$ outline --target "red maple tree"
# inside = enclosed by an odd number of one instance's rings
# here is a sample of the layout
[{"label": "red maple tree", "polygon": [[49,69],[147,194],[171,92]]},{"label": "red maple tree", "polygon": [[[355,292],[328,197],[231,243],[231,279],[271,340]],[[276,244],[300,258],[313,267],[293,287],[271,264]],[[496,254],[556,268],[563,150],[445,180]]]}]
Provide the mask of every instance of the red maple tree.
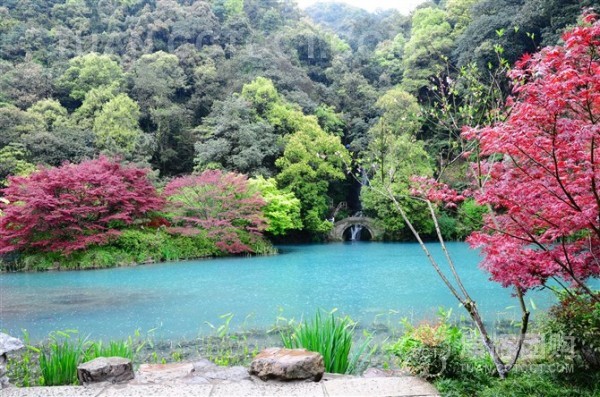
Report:
[{"label": "red maple tree", "polygon": [[491,273],[493,279],[507,286],[511,285],[527,289],[542,285],[549,279],[563,280],[590,293],[585,280],[600,275],[600,22],[596,15],[588,13],[581,25],[565,33],[563,37],[564,44],[545,48],[535,55],[524,57],[510,74],[515,81],[514,95],[509,99],[510,113],[505,121],[488,127],[465,130],[465,138],[479,140],[482,155],[488,156],[488,161],[479,164],[480,176],[487,181],[477,195],[478,202],[493,207],[495,214],[487,217],[484,229],[469,238],[471,245],[482,248],[485,257],[483,267]]},{"label": "red maple tree", "polygon": [[218,170],[206,170],[202,174],[181,177],[173,180],[166,186],[164,194],[168,203],[166,211],[170,216],[174,226],[168,229],[173,233],[188,234],[196,234],[203,230],[208,231],[208,236],[214,239],[218,248],[227,253],[236,254],[254,251],[240,239],[240,232],[245,232],[245,236],[251,240],[262,235],[262,231],[266,228],[266,221],[261,210],[266,204],[259,194],[250,192],[248,188],[248,180],[245,175],[229,172],[225,173]]},{"label": "red maple tree", "polygon": [[132,223],[137,219],[144,217],[147,213],[161,209],[163,202],[148,179],[146,170],[134,167],[127,167],[106,158],[102,157],[95,160],[86,161],[79,164],[66,164],[57,168],[40,168],[28,177],[11,177],[9,186],[1,191],[10,204],[0,204],[4,214],[0,218],[0,253],[7,253],[15,251],[61,251],[66,254],[82,249],[94,244],[106,244],[110,238],[119,234],[119,229]]}]

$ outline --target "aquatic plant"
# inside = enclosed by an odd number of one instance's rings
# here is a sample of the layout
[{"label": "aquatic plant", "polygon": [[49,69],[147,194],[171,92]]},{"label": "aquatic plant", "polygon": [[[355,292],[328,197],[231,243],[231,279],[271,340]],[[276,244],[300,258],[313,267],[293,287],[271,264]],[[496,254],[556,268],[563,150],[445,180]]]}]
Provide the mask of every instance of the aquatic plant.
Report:
[{"label": "aquatic plant", "polygon": [[334,309],[324,317],[319,310],[312,321],[305,321],[289,331],[281,332],[282,343],[287,348],[301,348],[320,353],[323,357],[326,371],[333,373],[351,373],[355,371],[362,355],[366,352],[371,340],[369,335],[356,351],[351,354],[356,324],[349,316],[336,317]]},{"label": "aquatic plant", "polygon": [[50,335],[50,342],[41,351],[39,359],[41,374],[41,385],[46,386],[69,385],[77,384],[77,366],[81,361],[85,341],[78,337],[77,339],[71,338],[78,332],[69,330],[67,331],[58,331]]}]

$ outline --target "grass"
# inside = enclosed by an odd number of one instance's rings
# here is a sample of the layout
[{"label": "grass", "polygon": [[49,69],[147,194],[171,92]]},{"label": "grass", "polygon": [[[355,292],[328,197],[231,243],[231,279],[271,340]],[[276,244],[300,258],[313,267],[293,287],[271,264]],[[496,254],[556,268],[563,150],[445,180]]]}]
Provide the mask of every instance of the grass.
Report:
[{"label": "grass", "polygon": [[[107,268],[119,266],[128,266],[136,264],[224,256],[225,254],[216,247],[215,243],[203,233],[194,236],[172,235],[160,229],[129,229],[122,232],[120,236],[106,246],[91,246],[84,250],[75,252],[66,257],[57,252],[24,254],[12,261],[0,262],[0,270],[19,271],[40,271],[58,269],[86,269]],[[250,246],[258,254],[272,254],[277,252],[267,240],[258,239]]]},{"label": "grass", "polygon": [[77,376],[77,365],[81,363],[85,341],[82,341],[80,338],[72,339],[74,332],[64,332],[60,331],[55,333],[50,336],[50,341],[46,349],[42,349],[39,359],[41,374],[41,385],[46,386],[73,385],[78,383]]},{"label": "grass", "polygon": [[139,331],[136,331],[135,338],[131,337],[125,340],[113,341],[106,343],[99,341],[93,341],[80,337],[76,331],[72,330],[54,332],[50,334],[48,340],[40,346],[32,346],[29,341],[29,334],[23,330],[23,339],[27,349],[17,358],[9,358],[9,368],[10,377],[15,380],[17,385],[26,387],[39,385],[44,386],[72,385],[78,384],[77,373],[77,365],[92,360],[98,357],[123,357],[134,361],[142,348],[147,344],[140,339]]},{"label": "grass", "polygon": [[508,378],[504,380],[485,372],[472,372],[464,373],[460,376],[452,379],[444,378],[438,380],[433,383],[443,396],[452,397],[596,397],[600,396],[600,372],[591,372],[580,369],[572,373],[560,373],[541,370],[531,366],[529,369],[511,372]]},{"label": "grass", "polygon": [[351,354],[356,323],[347,316],[340,318],[334,315],[335,310],[322,317],[320,310],[316,313],[313,321],[305,321],[290,331],[281,333],[282,342],[285,348],[304,348],[310,351],[318,352],[323,356],[326,372],[345,374],[354,372],[361,357],[367,350],[370,338],[365,341],[354,354]]}]

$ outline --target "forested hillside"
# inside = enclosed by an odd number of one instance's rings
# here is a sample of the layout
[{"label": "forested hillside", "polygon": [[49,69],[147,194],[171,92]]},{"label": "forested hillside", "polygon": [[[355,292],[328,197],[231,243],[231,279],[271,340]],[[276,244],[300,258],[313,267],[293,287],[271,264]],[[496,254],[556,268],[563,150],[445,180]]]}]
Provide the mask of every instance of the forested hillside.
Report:
[{"label": "forested hillside", "polygon": [[[575,23],[585,7],[600,7],[599,0],[453,0],[425,2],[408,17],[391,10],[375,14],[339,4],[318,4],[302,12],[293,1],[267,0],[3,0],[0,4],[0,183],[6,184],[8,176],[30,174],[37,165],[58,166],[66,161],[76,163],[102,155],[154,169],[156,183],[163,186],[173,177],[211,169],[241,172],[251,177],[263,176],[292,200],[299,199],[301,222],[295,222],[296,237],[320,237],[331,227],[327,219],[360,210],[358,174],[375,185],[389,177],[396,192],[407,191],[409,175],[436,175],[457,187],[464,182],[465,166],[458,158],[464,148],[458,136],[463,125],[476,125],[490,119],[494,105],[501,104],[511,85],[502,75],[521,55],[558,42],[562,29]],[[384,222],[388,239],[407,238],[404,223],[382,197],[362,191],[362,210]],[[460,226],[460,217],[478,210],[467,208],[442,216],[448,238],[463,238],[471,226]],[[433,232],[427,217],[415,203],[411,215],[424,231]]]}]

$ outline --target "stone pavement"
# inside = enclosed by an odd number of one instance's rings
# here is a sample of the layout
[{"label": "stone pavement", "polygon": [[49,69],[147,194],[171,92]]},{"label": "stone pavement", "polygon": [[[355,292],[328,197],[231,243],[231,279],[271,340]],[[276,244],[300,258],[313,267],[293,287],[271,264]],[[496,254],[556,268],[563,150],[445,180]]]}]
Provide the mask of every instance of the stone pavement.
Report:
[{"label": "stone pavement", "polygon": [[78,386],[15,388],[0,390],[0,397],[151,397],[229,397],[233,396],[248,397],[261,396],[336,397],[357,396],[380,397],[439,396],[437,390],[430,384],[420,378],[392,373],[374,369],[368,371],[361,377],[326,374],[320,382],[304,381],[287,382],[271,381],[265,382],[256,377],[249,376],[246,367],[219,367],[204,360],[194,363],[188,363],[141,365],[134,380],[121,384],[97,384],[86,387]]}]

